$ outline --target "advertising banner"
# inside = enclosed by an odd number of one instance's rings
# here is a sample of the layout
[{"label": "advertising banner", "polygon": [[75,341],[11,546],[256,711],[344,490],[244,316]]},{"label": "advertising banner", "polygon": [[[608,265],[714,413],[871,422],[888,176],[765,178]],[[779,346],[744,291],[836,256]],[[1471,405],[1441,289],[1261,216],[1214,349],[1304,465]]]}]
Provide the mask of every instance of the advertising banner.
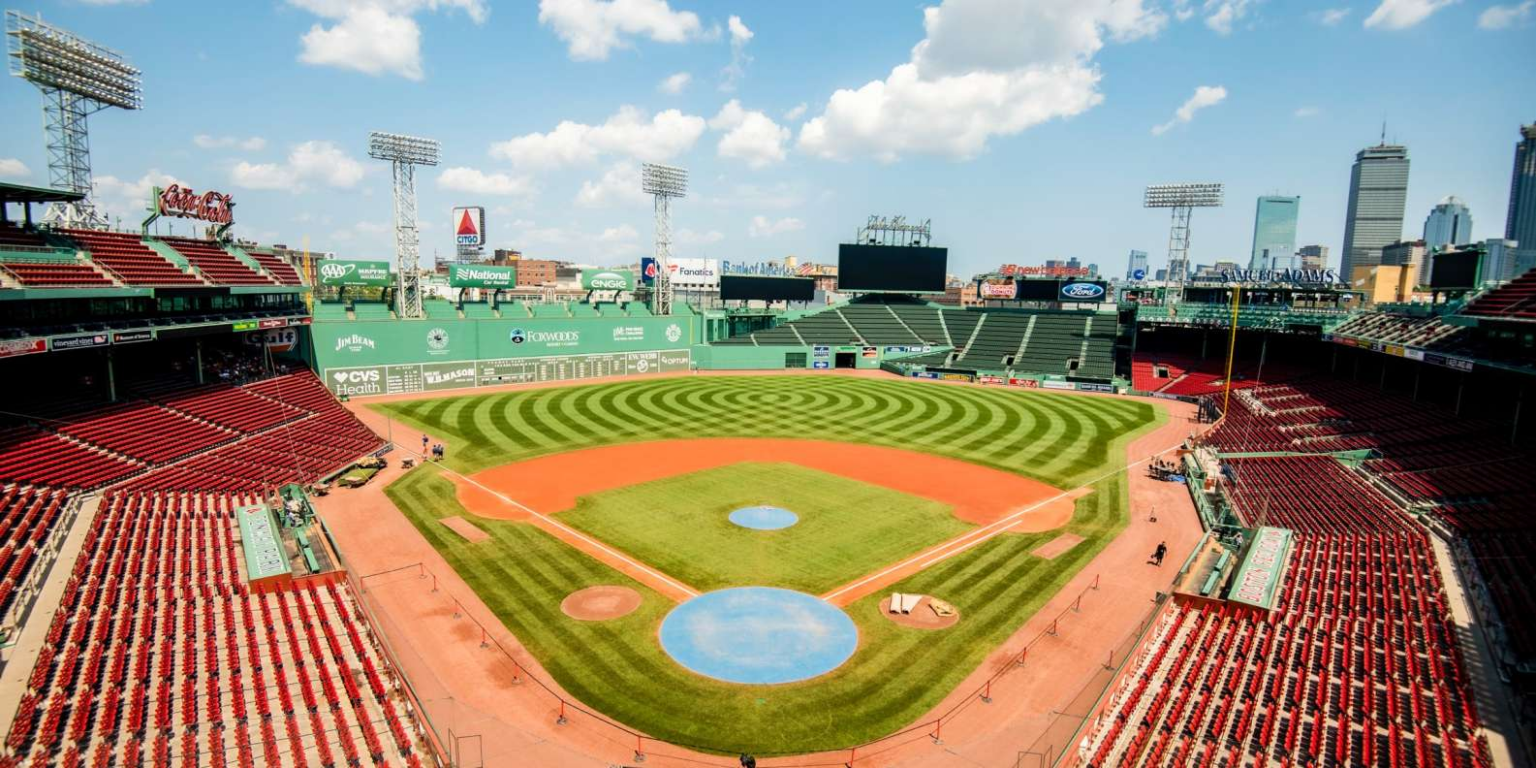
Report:
[{"label": "advertising banner", "polygon": [[1013,300],[1017,295],[1016,283],[1011,280],[986,280],[981,282],[979,286],[980,290],[979,297],[983,299],[990,299]]},{"label": "advertising banner", "polygon": [[155,331],[152,329],[145,329],[136,331],[116,332],[112,334],[112,344],[126,344],[147,342],[155,339]]},{"label": "advertising banner", "polygon": [[719,290],[721,272],[718,259],[684,258],[672,258],[669,263],[669,279],[674,285],[685,286],[689,289]]},{"label": "advertising banner", "polygon": [[44,352],[48,350],[45,338],[33,337],[17,339],[0,340],[0,358],[11,357]]},{"label": "advertising banner", "polygon": [[1003,384],[1005,381],[1004,377],[993,375],[978,375],[977,380],[979,383],[986,384]]},{"label": "advertising banner", "polygon": [[1037,388],[1039,383],[1038,380],[1022,378],[1010,378],[1008,383],[1013,386],[1021,386],[1029,388]]},{"label": "advertising banner", "polygon": [[478,248],[483,246],[485,242],[485,209],[481,207],[458,207],[453,209],[453,224],[457,246],[467,248]]},{"label": "advertising banner", "polygon": [[1268,610],[1272,606],[1276,591],[1282,580],[1292,542],[1292,532],[1288,529],[1269,527],[1259,527],[1255,533],[1254,538],[1233,579],[1229,599]]},{"label": "advertising banner", "polygon": [[509,289],[516,287],[516,266],[497,266],[474,264],[449,264],[449,286],[459,288]]},{"label": "advertising banner", "polygon": [[861,356],[866,359],[878,358],[879,354],[879,351],[877,347],[869,346],[861,347]]},{"label": "advertising banner", "polygon": [[86,334],[82,335],[55,337],[51,340],[50,348],[55,351],[88,348],[107,345],[111,342],[108,334]]},{"label": "advertising banner", "polygon": [[1093,282],[1067,282],[1061,286],[1058,300],[1062,302],[1087,302],[1098,303],[1106,300],[1106,288],[1104,284]]},{"label": "advertising banner", "polygon": [[1076,386],[1071,382],[1050,380],[1040,381],[1041,388],[1060,390],[1075,390]]},{"label": "advertising banner", "polygon": [[392,282],[389,261],[369,261],[334,259],[325,259],[318,262],[317,269],[320,284],[324,286],[359,286],[382,287],[389,286]]},{"label": "advertising banner", "polygon": [[633,272],[625,271],[595,269],[583,269],[580,278],[582,288],[588,290],[619,291],[634,291],[635,283]]},{"label": "advertising banner", "polygon": [[687,372],[691,366],[691,352],[687,349],[584,355],[565,355],[487,360],[453,363],[431,363],[327,369],[323,380],[337,396],[360,396],[386,394],[400,394],[518,383],[550,382],[616,376]]},{"label": "advertising banner", "polygon": [[819,359],[812,361],[812,369],[830,369],[830,361],[826,360]]}]

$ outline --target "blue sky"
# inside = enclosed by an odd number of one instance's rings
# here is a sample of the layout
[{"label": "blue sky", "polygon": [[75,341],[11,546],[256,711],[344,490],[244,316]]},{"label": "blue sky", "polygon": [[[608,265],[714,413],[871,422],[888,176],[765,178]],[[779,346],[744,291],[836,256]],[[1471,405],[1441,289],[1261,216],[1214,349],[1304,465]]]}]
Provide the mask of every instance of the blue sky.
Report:
[{"label": "blue sky", "polygon": [[[1337,264],[1351,161],[1381,133],[1409,146],[1413,166],[1404,234],[1416,237],[1432,204],[1453,193],[1470,204],[1478,238],[1502,235],[1517,126],[1536,120],[1536,0],[951,0],[931,6],[885,2],[693,2],[689,0],[280,0],[225,2],[68,0],[11,5],[118,50],[144,71],[146,108],[92,117],[92,156],[100,203],[125,221],[137,221],[146,186],[171,180],[234,193],[238,234],[360,257],[392,255],[389,168],[366,157],[366,134],[375,128],[441,139],[444,163],[418,176],[424,254],[453,252],[448,210],[455,205],[486,205],[490,243],[537,256],[615,265],[649,252],[651,204],[637,193],[637,163],[659,160],[691,169],[690,196],[674,206],[675,254],[752,261],[786,256],[828,261],[870,213],[931,219],[957,273],[1072,256],[1121,272],[1130,248],[1148,250],[1156,267],[1166,258],[1167,215],[1139,207],[1144,184],[1216,180],[1227,184],[1227,207],[1195,214],[1192,260],[1247,259],[1257,195],[1300,194],[1299,242],[1328,245]],[[24,183],[47,184],[38,93],[12,77],[0,89],[0,176]]]}]

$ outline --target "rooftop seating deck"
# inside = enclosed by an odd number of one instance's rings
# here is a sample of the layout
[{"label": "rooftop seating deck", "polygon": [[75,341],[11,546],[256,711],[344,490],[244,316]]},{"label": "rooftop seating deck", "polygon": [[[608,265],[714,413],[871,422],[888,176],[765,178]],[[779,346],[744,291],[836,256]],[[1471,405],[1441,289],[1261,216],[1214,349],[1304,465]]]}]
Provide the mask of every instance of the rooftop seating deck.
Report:
[{"label": "rooftop seating deck", "polygon": [[134,234],[97,230],[65,230],[64,232],[90,253],[92,261],[107,268],[127,285],[182,285],[189,286],[206,285],[201,279],[183,270],[147,246]]}]

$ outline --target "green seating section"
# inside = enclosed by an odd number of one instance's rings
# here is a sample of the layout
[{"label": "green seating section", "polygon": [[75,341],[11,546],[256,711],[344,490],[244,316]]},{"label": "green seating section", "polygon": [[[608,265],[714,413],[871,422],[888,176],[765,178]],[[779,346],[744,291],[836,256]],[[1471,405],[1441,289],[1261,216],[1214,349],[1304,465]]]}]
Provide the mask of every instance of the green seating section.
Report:
[{"label": "green seating section", "polygon": [[[946,311],[920,305],[888,305],[894,314],[925,343],[930,345],[951,346],[951,339],[946,335],[944,324],[940,318]],[[964,339],[954,341],[955,344],[963,343]]]},{"label": "green seating section", "polygon": [[631,317],[649,317],[653,316],[648,307],[644,304],[640,302],[631,302],[626,305],[627,314]]},{"label": "green seating section", "polygon": [[318,301],[314,304],[312,312],[315,319],[320,320],[347,320],[348,316],[345,304],[338,302],[320,302]]},{"label": "green seating section", "polygon": [[974,340],[960,359],[969,367],[998,370],[1009,367],[1011,358],[1018,352],[1021,343],[1030,329],[1031,323],[1038,315],[1018,313],[988,312]]},{"label": "green seating section", "polygon": [[850,304],[833,311],[851,323],[865,342],[875,345],[910,345],[921,344],[925,341],[912,333],[885,304]]},{"label": "green seating section", "polygon": [[943,314],[943,320],[947,326],[952,344],[955,348],[960,349],[966,347],[973,332],[980,321],[983,314],[979,312],[960,310],[945,310]]},{"label": "green seating section", "polygon": [[564,318],[569,317],[566,307],[563,303],[543,303],[528,305],[532,313],[532,317],[539,318]]},{"label": "green seating section", "polygon": [[[806,316],[794,321],[793,325],[805,342],[814,345],[860,345],[862,340],[841,315],[834,311],[825,311]],[[759,343],[770,343],[759,337]]]},{"label": "green seating section", "polygon": [[384,320],[391,319],[393,315],[389,306],[381,302],[365,301],[355,301],[353,307],[353,313],[356,320]]},{"label": "green seating section", "polygon": [[[1069,361],[1079,359],[1083,352],[1084,332],[1087,319],[1092,315],[1064,314],[1040,314],[1022,353],[1015,360],[1013,368],[1017,370],[1043,374],[1066,375],[1072,373]],[[1107,362],[1112,371],[1113,361],[1112,355]]]},{"label": "green seating section", "polygon": [[571,317],[584,318],[597,317],[601,315],[594,305],[583,302],[570,302],[568,306]]},{"label": "green seating section", "polygon": [[423,309],[426,317],[432,319],[459,319],[459,314],[457,309],[451,302],[444,300],[438,299],[436,300],[427,300],[423,302]]},{"label": "green seating section", "polygon": [[496,315],[492,307],[487,302],[467,302],[462,305],[462,310],[466,319],[495,319]]},{"label": "green seating section", "polygon": [[1114,376],[1114,345],[1117,332],[1114,319],[1106,316],[1095,316],[1089,326],[1086,349],[1086,353],[1081,358],[1076,375],[1081,377],[1108,379]]}]

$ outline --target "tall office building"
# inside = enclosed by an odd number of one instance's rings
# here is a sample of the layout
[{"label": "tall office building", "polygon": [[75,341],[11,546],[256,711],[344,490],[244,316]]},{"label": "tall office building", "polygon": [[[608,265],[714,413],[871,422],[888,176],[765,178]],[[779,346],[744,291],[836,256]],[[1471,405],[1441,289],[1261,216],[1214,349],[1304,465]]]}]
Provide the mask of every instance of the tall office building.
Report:
[{"label": "tall office building", "polygon": [[1352,169],[1341,263],[1341,279],[1352,281],[1354,268],[1380,264],[1382,248],[1401,239],[1409,175],[1409,159],[1406,146],[1382,144],[1359,151]]},{"label": "tall office building", "polygon": [[1329,247],[1322,245],[1306,245],[1297,250],[1301,268],[1306,269],[1326,269],[1329,255]]},{"label": "tall office building", "polygon": [[1400,266],[1410,268],[1414,281],[1413,285],[1426,285],[1429,281],[1429,261],[1425,258],[1429,250],[1424,239],[1414,241],[1399,241],[1383,248],[1380,264],[1384,266]]},{"label": "tall office building", "polygon": [[1295,241],[1300,198],[1281,196],[1260,196],[1257,201],[1251,257],[1248,265],[1250,269],[1290,269],[1295,267]]},{"label": "tall office building", "polygon": [[1516,241],[1513,263],[1524,264],[1536,262],[1536,124],[1521,126],[1521,139],[1516,146],[1504,240]]},{"label": "tall office building", "polygon": [[1469,208],[1456,196],[1446,196],[1434,207],[1426,219],[1424,227],[1423,239],[1428,249],[1433,250],[1449,245],[1472,243],[1472,217]]},{"label": "tall office building", "polygon": [[1148,270],[1148,253],[1140,250],[1131,250],[1126,275],[1126,279],[1130,281],[1143,280],[1150,276]]}]

